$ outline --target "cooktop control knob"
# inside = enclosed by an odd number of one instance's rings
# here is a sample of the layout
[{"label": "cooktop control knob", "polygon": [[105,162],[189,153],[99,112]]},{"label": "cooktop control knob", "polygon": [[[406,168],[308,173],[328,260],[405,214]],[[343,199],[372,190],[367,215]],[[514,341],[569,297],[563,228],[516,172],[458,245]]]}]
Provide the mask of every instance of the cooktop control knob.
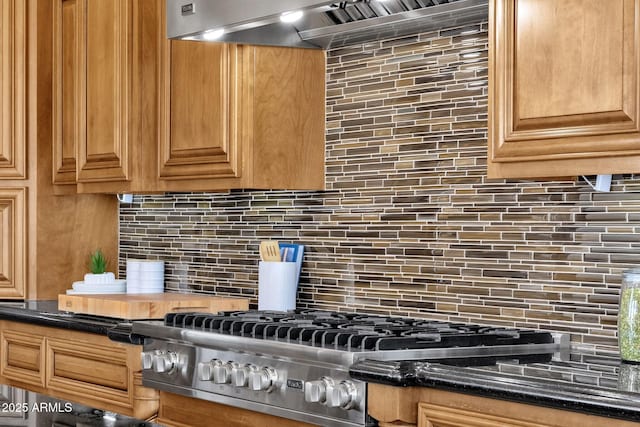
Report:
[{"label": "cooktop control knob", "polygon": [[267,367],[259,368],[252,370],[249,375],[249,386],[252,390],[257,391],[266,390],[270,389],[277,379],[277,372],[273,368]]},{"label": "cooktop control knob", "polygon": [[218,362],[218,360],[214,359],[208,362],[202,362],[198,363],[197,367],[198,377],[201,381],[211,381],[213,378],[213,367],[215,362]]},{"label": "cooktop control knob", "polygon": [[351,381],[345,380],[337,384],[326,385],[326,405],[329,407],[340,407],[348,410],[354,406],[357,395],[357,391],[355,386]]},{"label": "cooktop control knob", "polygon": [[147,370],[152,369],[153,366],[154,352],[146,351],[141,353],[141,358],[142,368],[143,370]]},{"label": "cooktop control knob", "polygon": [[248,379],[250,371],[250,367],[249,365],[234,363],[231,370],[231,376],[232,384],[237,387],[245,387],[248,383]]},{"label": "cooktop control knob", "polygon": [[162,353],[155,354],[153,358],[153,368],[156,373],[169,373],[173,371],[177,367],[178,363],[178,355],[173,352],[160,352]]},{"label": "cooktop control knob", "polygon": [[225,384],[231,382],[232,363],[224,362],[220,360],[216,360],[213,364],[213,379],[214,383],[219,384]]},{"label": "cooktop control knob", "polygon": [[332,379],[327,377],[323,377],[322,379],[318,380],[305,382],[304,390],[305,394],[305,401],[313,403],[324,403],[326,400],[326,392],[328,384],[333,386],[334,383]]}]

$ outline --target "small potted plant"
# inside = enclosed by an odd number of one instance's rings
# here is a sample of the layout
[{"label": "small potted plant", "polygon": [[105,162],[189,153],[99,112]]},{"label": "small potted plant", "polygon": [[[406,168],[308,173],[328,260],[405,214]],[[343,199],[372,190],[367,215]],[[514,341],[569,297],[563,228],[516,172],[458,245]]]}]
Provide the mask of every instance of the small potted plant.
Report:
[{"label": "small potted plant", "polygon": [[91,272],[84,275],[84,284],[111,284],[115,282],[115,277],[114,273],[106,271],[108,261],[100,249],[90,254],[90,260],[89,267]]}]

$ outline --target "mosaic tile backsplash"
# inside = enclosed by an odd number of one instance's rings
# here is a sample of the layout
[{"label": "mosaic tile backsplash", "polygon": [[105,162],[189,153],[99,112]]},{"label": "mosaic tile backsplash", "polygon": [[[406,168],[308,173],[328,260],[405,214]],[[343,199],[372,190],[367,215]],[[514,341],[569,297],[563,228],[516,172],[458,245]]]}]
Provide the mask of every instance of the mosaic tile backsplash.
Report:
[{"label": "mosaic tile backsplash", "polygon": [[135,196],[133,203],[120,208],[120,273],[124,274],[126,258],[165,259],[167,264],[166,290],[249,297],[257,308],[258,241],[266,238],[305,244],[306,252],[299,288],[298,306],[432,318],[571,332],[575,343],[616,350],[616,320],[621,271],[640,265],[640,175],[614,175],[612,193],[596,193],[581,179],[542,182],[486,180],[487,123],[487,24],[482,23],[327,52],[326,191],[241,191]]}]

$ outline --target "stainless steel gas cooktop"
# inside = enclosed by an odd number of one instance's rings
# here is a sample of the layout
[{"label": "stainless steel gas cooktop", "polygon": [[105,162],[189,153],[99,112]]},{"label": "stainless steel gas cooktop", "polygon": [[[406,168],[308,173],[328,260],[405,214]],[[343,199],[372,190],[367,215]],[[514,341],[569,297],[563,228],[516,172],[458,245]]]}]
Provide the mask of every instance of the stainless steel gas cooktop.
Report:
[{"label": "stainless steel gas cooktop", "polygon": [[133,332],[147,337],[143,355],[143,382],[146,386],[316,424],[331,426],[364,426],[372,423],[366,412],[366,383],[351,379],[348,372],[350,366],[361,360],[434,360],[489,356],[505,356],[559,352],[569,346],[569,335],[539,331],[503,328],[430,320],[311,310],[299,310],[290,312],[241,311],[217,313],[169,313],[163,321],[134,322]]}]

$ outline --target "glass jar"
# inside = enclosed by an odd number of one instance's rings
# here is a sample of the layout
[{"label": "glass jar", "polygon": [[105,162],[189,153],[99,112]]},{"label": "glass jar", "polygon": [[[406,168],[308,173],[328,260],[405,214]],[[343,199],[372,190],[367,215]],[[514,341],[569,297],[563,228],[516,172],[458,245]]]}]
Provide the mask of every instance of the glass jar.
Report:
[{"label": "glass jar", "polygon": [[618,320],[618,339],[621,359],[626,361],[640,363],[640,269],[633,269],[624,272],[622,278],[622,284],[620,294],[620,298]]}]

